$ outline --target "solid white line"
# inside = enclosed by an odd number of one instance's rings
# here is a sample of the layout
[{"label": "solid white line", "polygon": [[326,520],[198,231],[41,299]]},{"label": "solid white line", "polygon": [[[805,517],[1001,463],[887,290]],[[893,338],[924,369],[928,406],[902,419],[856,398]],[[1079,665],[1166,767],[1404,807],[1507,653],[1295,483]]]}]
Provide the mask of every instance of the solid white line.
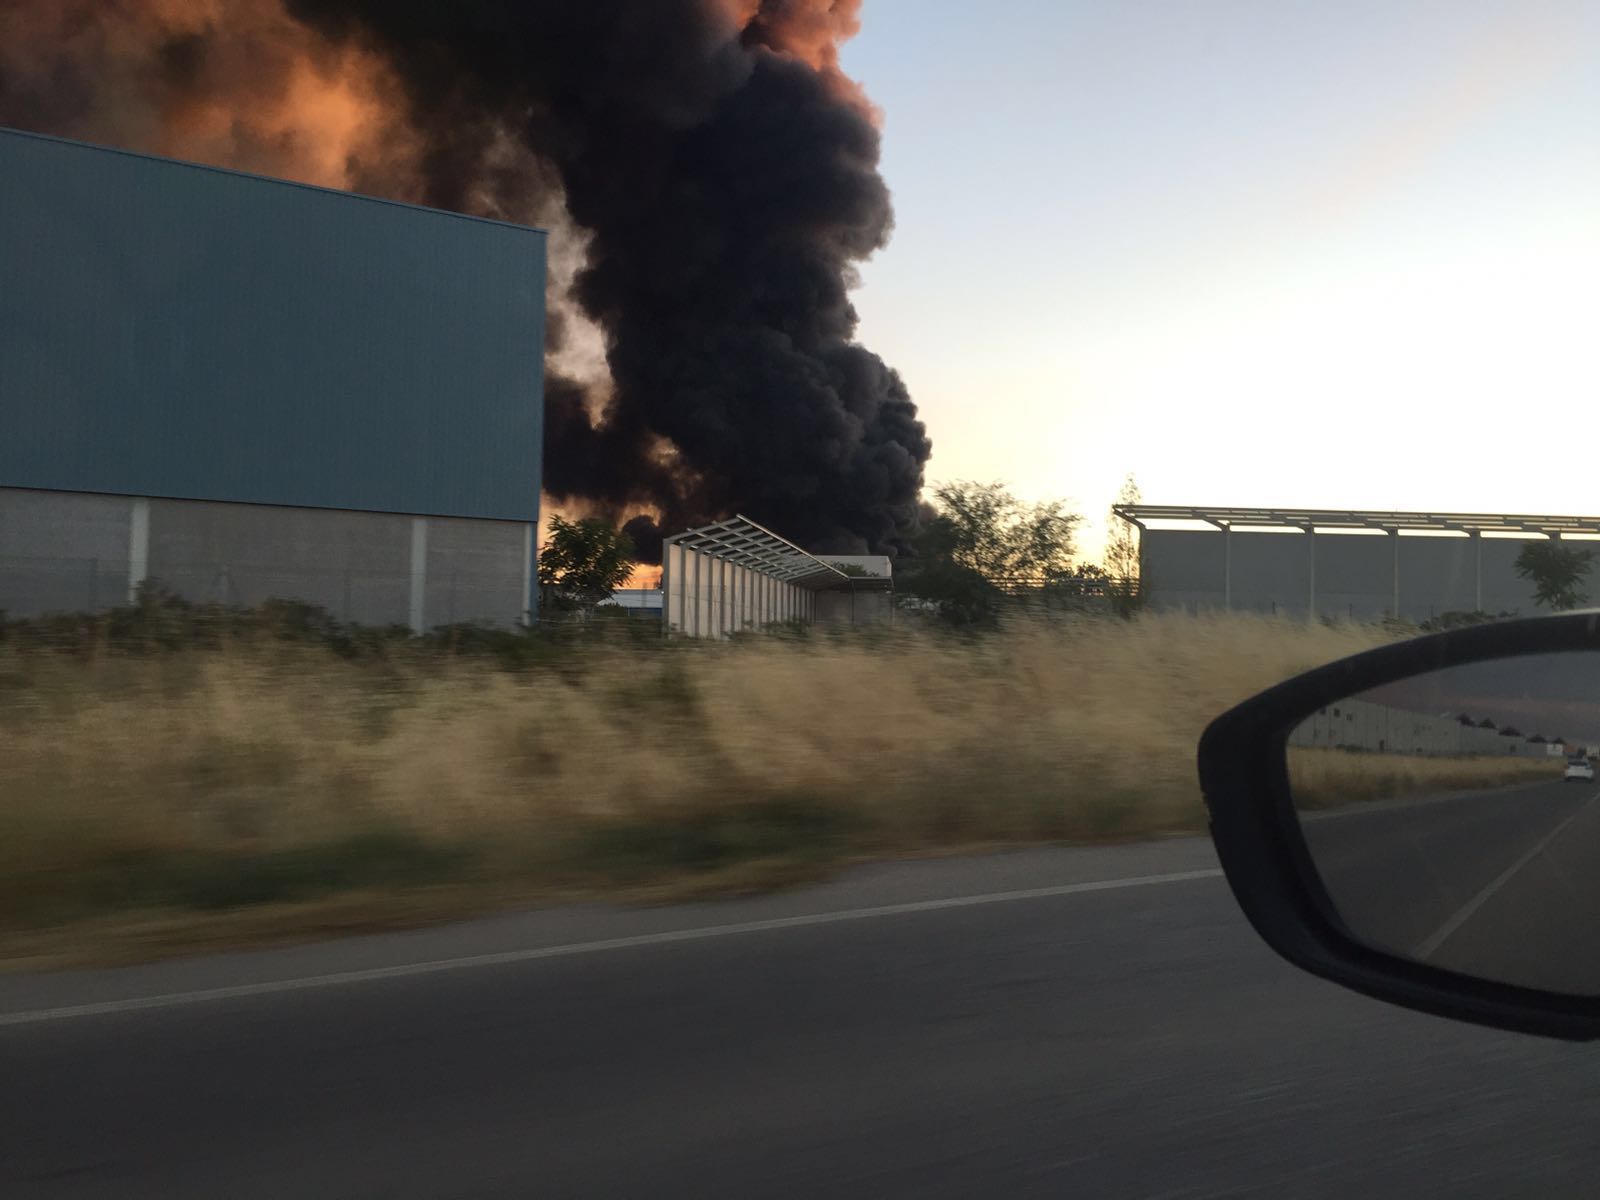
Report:
[{"label": "solid white line", "polygon": [[1413,957],[1425,962],[1496,893],[1524,867],[1541,854],[1544,850],[1564,829],[1592,806],[1600,794],[1596,793],[1554,828],[1515,862],[1487,885],[1413,950]]},{"label": "solid white line", "polygon": [[309,990],[641,947],[704,940],[751,933],[817,926],[882,917],[1181,882],[1222,876],[1221,870],[1214,868],[932,900],[752,921],[462,957],[416,963],[28,1011],[0,1015],[0,1027],[15,1026],[198,1004],[214,1001]]}]

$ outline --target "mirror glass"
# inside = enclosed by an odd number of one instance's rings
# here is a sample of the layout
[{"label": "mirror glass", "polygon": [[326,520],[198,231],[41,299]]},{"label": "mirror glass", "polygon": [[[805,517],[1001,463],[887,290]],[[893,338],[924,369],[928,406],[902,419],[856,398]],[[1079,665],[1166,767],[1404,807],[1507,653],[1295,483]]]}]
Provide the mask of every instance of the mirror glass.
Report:
[{"label": "mirror glass", "polygon": [[1292,791],[1307,845],[1328,893],[1350,933],[1376,948],[1480,978],[1578,995],[1600,994],[1600,653],[1573,652],[1506,659],[1443,669],[1355,695],[1311,715],[1292,732],[1287,753]]}]

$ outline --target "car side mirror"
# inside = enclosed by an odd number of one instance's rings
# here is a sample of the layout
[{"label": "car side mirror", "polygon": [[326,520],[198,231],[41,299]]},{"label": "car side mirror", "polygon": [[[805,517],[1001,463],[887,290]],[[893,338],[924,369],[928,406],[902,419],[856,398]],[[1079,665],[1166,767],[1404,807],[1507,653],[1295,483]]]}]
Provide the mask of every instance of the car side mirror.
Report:
[{"label": "car side mirror", "polygon": [[1387,646],[1310,672],[1248,700],[1212,722],[1200,743],[1199,770],[1218,855],[1240,906],[1264,940],[1293,963],[1358,991],[1415,1009],[1496,1027],[1576,1039],[1600,1037],[1600,787],[1593,762],[1600,753],[1600,611],[1474,626]]}]

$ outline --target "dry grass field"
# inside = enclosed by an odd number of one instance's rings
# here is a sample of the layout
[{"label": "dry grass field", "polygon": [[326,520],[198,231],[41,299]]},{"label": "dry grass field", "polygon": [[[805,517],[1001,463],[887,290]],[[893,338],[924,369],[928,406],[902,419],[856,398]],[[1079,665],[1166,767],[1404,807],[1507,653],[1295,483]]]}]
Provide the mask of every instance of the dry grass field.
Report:
[{"label": "dry grass field", "polygon": [[1020,620],[995,633],[966,637],[900,630],[871,637],[762,637],[721,644],[642,644],[635,639],[586,639],[515,666],[398,643],[381,654],[342,655],[312,641],[245,635],[139,653],[87,644],[68,651],[0,642],[0,958],[50,958],[78,932],[133,921],[220,929],[254,909],[253,926],[294,929],[296,908],[360,925],[560,894],[765,886],[852,859],[1030,842],[1129,839],[1201,828],[1193,749],[1206,721],[1227,706],[1280,678],[1383,641],[1382,631],[1239,616],[1147,616],[1128,622],[1096,617]]},{"label": "dry grass field", "polygon": [[1358,754],[1326,749],[1292,748],[1289,752],[1290,778],[1298,809],[1326,809],[1356,803],[1429,793],[1488,788],[1559,778],[1565,759],[1549,761],[1514,757],[1480,757],[1436,758],[1388,754]]}]

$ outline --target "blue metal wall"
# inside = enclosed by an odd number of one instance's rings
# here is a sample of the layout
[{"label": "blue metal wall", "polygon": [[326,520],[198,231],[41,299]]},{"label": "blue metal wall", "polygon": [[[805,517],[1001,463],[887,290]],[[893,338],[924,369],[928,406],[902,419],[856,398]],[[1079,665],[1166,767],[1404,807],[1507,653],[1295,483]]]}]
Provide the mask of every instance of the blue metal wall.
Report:
[{"label": "blue metal wall", "polygon": [[537,520],[541,452],[545,239],[540,231],[0,129],[0,486],[528,521]]}]

